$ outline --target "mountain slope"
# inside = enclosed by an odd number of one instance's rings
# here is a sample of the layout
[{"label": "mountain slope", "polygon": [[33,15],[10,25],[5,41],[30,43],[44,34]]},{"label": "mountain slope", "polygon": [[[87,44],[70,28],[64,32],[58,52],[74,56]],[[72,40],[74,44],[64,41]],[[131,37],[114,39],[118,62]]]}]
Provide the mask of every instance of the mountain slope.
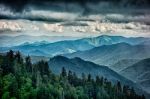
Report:
[{"label": "mountain slope", "polygon": [[88,61],[85,61],[81,59],[76,57],[71,59],[61,56],[56,56],[52,58],[49,61],[49,66],[54,73],[59,74],[61,73],[62,67],[65,67],[67,71],[70,70],[77,73],[78,76],[81,76],[82,73],[89,74],[94,75],[92,76],[100,75],[104,77],[107,77],[109,80],[114,81],[124,81],[122,82],[127,83],[127,81],[130,85],[131,82],[124,78],[112,70],[105,66],[101,66]]},{"label": "mountain slope", "polygon": [[111,68],[111,69],[117,72],[119,72],[125,69],[125,68],[129,68],[127,67],[131,66],[136,63],[140,61],[139,59],[124,59],[122,60],[121,60],[109,67]]},{"label": "mountain slope", "polygon": [[139,89],[140,87],[129,80],[118,74],[112,70],[105,66],[101,66],[88,61],[85,61],[81,59],[76,57],[76,58],[69,59],[65,57],[61,56],[56,56],[52,58],[49,61],[49,67],[52,71],[52,72],[56,74],[60,74],[62,69],[62,67],[66,67],[65,68],[67,71],[70,70],[73,72],[76,72],[77,75],[81,77],[82,73],[89,74],[90,74],[95,77],[95,76],[99,75],[100,76],[106,77],[109,80],[113,82],[119,81],[124,84],[127,85],[129,85],[135,88],[137,92],[142,93],[144,92]]},{"label": "mountain slope", "polygon": [[18,36],[0,36],[0,47],[5,47],[9,46],[7,47],[17,46],[21,45],[25,43],[28,44],[32,44],[30,43],[36,42],[36,44],[40,44],[38,45],[43,44],[52,43],[57,41],[68,40],[72,39],[73,40],[77,39],[76,37],[64,36],[48,36],[44,35],[38,36],[24,35],[20,35]]},{"label": "mountain slope", "polygon": [[[14,50],[18,50],[22,52],[24,54],[28,54],[32,51],[36,50],[40,51],[44,53],[47,53],[47,56],[53,55],[52,56],[60,54],[75,52],[79,50],[84,50],[93,48],[94,47],[86,42],[82,41],[61,41],[59,42],[44,44],[38,44],[40,45],[34,44],[24,44],[19,46],[9,47],[3,48],[0,50],[5,51],[6,51],[10,49]],[[44,54],[43,56],[45,56]]]},{"label": "mountain slope", "polygon": [[112,36],[104,35],[100,36],[91,38],[85,38],[80,40],[83,40],[89,43],[90,44],[98,47],[99,46],[106,45],[110,45],[125,42],[123,43],[127,43],[133,45],[140,44],[141,43],[149,40],[149,38],[139,37],[128,37],[130,38],[119,36]]},{"label": "mountain slope", "polygon": [[94,62],[98,64],[110,66],[121,60],[126,59],[141,59],[150,57],[150,51],[149,53],[150,46],[142,45],[130,45],[126,43],[117,43],[119,44],[107,45],[106,45],[94,48],[90,50],[85,51],[81,51],[70,54],[65,55],[63,55],[71,58],[74,57],[79,57],[86,60]]},{"label": "mountain slope", "polygon": [[143,88],[144,89],[150,93],[150,58],[142,60],[141,61],[125,69],[120,72],[120,74],[124,75],[125,77],[131,80],[136,82],[136,83],[141,85]]},{"label": "mountain slope", "polygon": [[[136,38],[129,38],[118,36],[111,36],[103,35],[101,36],[89,38],[85,38],[76,40],[68,40],[62,41],[51,43],[49,43],[45,41],[38,42],[32,43],[25,43],[18,46],[8,47],[1,47],[0,50],[1,52],[5,52],[9,50],[10,49],[14,50],[18,50],[22,52],[23,54],[27,55],[33,52],[33,51],[37,51],[43,54],[40,54],[40,56],[52,56],[63,54],[71,53],[79,51],[83,51],[91,49],[95,47],[106,45],[110,45],[124,42],[129,44],[134,45],[141,43],[148,40],[150,38],[144,38],[140,37]],[[37,37],[33,39],[35,40],[40,39],[47,39],[45,40],[51,39],[50,37],[46,37],[42,36],[41,38]],[[27,38],[25,35],[24,40],[30,40],[32,37],[31,38],[27,36]],[[0,44],[6,43],[5,38],[4,41],[0,42]],[[20,37],[16,37],[22,39],[23,38],[21,35]],[[48,54],[46,55],[44,53]],[[9,40],[8,42],[10,42]],[[13,40],[12,41],[13,43]]]}]

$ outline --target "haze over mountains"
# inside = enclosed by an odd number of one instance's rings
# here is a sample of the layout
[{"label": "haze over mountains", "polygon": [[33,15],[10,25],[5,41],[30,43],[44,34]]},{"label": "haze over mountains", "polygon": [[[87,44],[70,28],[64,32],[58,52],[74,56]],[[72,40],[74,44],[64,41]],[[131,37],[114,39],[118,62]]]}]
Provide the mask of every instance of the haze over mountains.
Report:
[{"label": "haze over mountains", "polygon": [[82,73],[89,74],[90,74],[94,77],[96,77],[96,75],[100,75],[105,77],[112,81],[114,81],[114,82],[118,80],[120,81],[124,81],[127,83],[128,83],[130,82],[126,82],[126,80],[120,80],[124,78],[120,76],[116,73],[107,67],[105,66],[101,66],[88,61],[85,61],[80,58],[76,58],[78,57],[70,59],[62,56],[56,56],[52,58],[50,58],[49,63],[49,65],[53,72],[58,74],[61,73],[61,68],[64,67],[68,70],[66,71],[72,70],[72,72],[76,72],[78,76],[80,76],[81,78],[82,74]]},{"label": "haze over mountains", "polygon": [[90,50],[77,52],[76,52],[65,56],[72,57],[79,57],[89,61],[95,62],[95,63],[103,65],[110,66],[121,60],[126,59],[138,59],[149,58],[150,56],[150,51],[149,53],[150,46],[140,45],[131,45],[127,43],[117,43],[119,44],[105,45],[98,47],[94,48]]},{"label": "haze over mountains", "polygon": [[31,43],[35,45],[38,45],[52,43],[58,41],[69,40],[73,40],[78,38],[79,37],[64,36],[52,36],[42,35],[38,36],[26,35],[19,35],[17,36],[0,36],[0,47],[9,47],[13,46],[24,45],[31,44]]},{"label": "haze over mountains", "polygon": [[106,66],[102,66],[95,64],[91,62],[85,61],[79,58],[68,59],[68,58],[61,56],[57,56],[52,58],[49,60],[49,65],[52,71],[57,74],[61,73],[61,68],[64,67],[68,70],[67,71],[71,70],[72,72],[76,72],[78,76],[80,76],[81,78],[82,74],[82,73],[89,74],[90,74],[94,77],[97,77],[95,76],[100,75],[104,77],[109,78],[107,79],[114,82],[119,81],[120,81],[125,84],[133,86],[133,83],[121,76],[116,73],[107,67]]},{"label": "haze over mountains", "polygon": [[[141,91],[141,86],[140,86],[137,84],[133,83],[122,76],[118,74],[112,70],[105,66],[98,65],[94,63],[87,61],[82,60],[81,58],[77,58],[77,57],[71,59],[61,56],[56,56],[52,58],[49,61],[49,66],[54,73],[57,74],[61,73],[61,68],[65,67],[67,71],[71,70],[72,72],[76,72],[76,74],[80,77],[82,77],[82,73],[86,74],[90,74],[94,77],[96,77],[98,75],[105,77],[109,80],[113,82],[119,81],[124,84],[127,85],[134,87],[137,90],[135,91],[141,94],[142,92],[143,94],[142,90],[146,91],[148,90],[142,89]],[[149,95],[144,92],[147,97],[149,97]],[[130,74],[129,72],[128,74]]]},{"label": "haze over mountains", "polygon": [[140,59],[124,59],[122,60],[121,60],[110,66],[111,69],[119,73],[121,73],[119,72],[127,68],[140,61]]},{"label": "haze over mountains", "polygon": [[[6,37],[2,39],[1,40],[1,48],[0,50],[4,52],[8,51],[10,49],[17,51],[18,50],[22,52],[23,54],[27,55],[42,56],[53,56],[63,54],[73,53],[73,52],[89,50],[95,47],[101,46],[104,45],[108,45],[120,43],[127,43],[133,45],[139,44],[149,40],[149,38],[144,38],[140,37],[134,38],[129,38],[118,36],[110,36],[104,35],[102,36],[94,37],[90,38],[86,38],[75,40],[68,40],[56,42],[50,43],[49,42],[54,40],[58,40],[59,38],[60,37],[56,38],[58,37],[51,39],[52,38],[42,36],[41,39],[39,38],[41,37],[35,37],[26,36],[28,37],[24,38],[30,42],[32,40],[32,42],[38,40],[36,39],[44,40],[44,39],[49,41],[48,42],[46,41],[37,42],[31,43],[27,43],[29,42],[16,46],[7,47],[3,47],[3,46],[7,41],[8,43],[8,44],[12,45],[16,42],[21,42],[26,40],[22,39],[25,36],[20,36],[13,38],[12,36],[11,39],[15,39],[16,41],[11,40],[7,39],[10,37]],[[62,39],[67,39],[67,37],[65,38],[62,37]],[[120,48],[119,45],[118,47]],[[33,39],[31,38],[35,38]],[[7,46],[7,44],[5,45]],[[71,55],[70,56],[71,58]]]},{"label": "haze over mountains", "polygon": [[[65,67],[67,71],[70,70],[74,72],[81,77],[82,73],[89,74],[89,73],[93,76],[103,76],[114,82],[120,81],[124,84],[129,84],[130,86],[135,88],[138,93],[143,93],[147,96],[147,99],[150,99],[150,0],[0,0],[0,56],[3,55],[10,50],[16,51],[20,51],[24,60],[27,55],[31,56],[32,63],[35,63],[41,60],[44,60],[48,62],[47,67],[49,66],[55,74],[60,74],[62,67]],[[0,75],[1,73],[1,65],[0,67]],[[18,66],[19,68],[18,64],[14,64]],[[42,65],[39,66],[43,67]],[[7,66],[7,60],[6,63]]]},{"label": "haze over mountains", "polygon": [[128,67],[121,71],[120,70],[120,74],[125,76],[127,78],[133,81],[138,84],[140,84],[143,88],[143,89],[149,93],[150,93],[150,85],[149,87],[150,83],[150,59],[148,58],[149,59],[145,59],[138,62]]},{"label": "haze over mountains", "polygon": [[[127,83],[131,83],[129,84],[134,85],[132,82],[136,83],[136,87],[140,88],[150,94],[149,89],[149,59],[145,58],[150,58],[150,50],[149,52],[150,47],[149,43],[150,39],[149,38],[139,37],[130,37],[130,38],[119,36],[112,36],[102,35],[102,36],[87,38],[78,39],[74,40],[64,40],[56,42],[45,41],[35,42],[31,43],[27,42],[20,45],[13,46],[7,47],[0,47],[0,52],[2,53],[6,52],[11,49],[11,50],[18,51],[18,50],[26,56],[26,55],[30,55],[33,63],[39,60],[43,59],[47,61],[48,59],[49,61],[49,65],[53,72],[57,74],[60,73],[62,67],[64,67],[68,70],[72,70],[72,71],[77,73],[80,77],[82,72],[87,73],[91,73],[93,76],[100,75],[104,76],[113,81],[117,81],[117,80],[121,81],[126,84]],[[15,37],[19,40],[20,37]],[[35,40],[39,39],[38,36]],[[46,36],[47,40],[49,40],[48,36],[47,38]],[[8,39],[4,39],[5,42]],[[14,41],[8,41],[12,43]],[[58,55],[64,55],[62,56],[56,56]],[[132,81],[130,81],[126,79],[130,79]],[[29,38],[26,38],[30,40],[30,35]],[[45,39],[45,37],[42,38]]]}]

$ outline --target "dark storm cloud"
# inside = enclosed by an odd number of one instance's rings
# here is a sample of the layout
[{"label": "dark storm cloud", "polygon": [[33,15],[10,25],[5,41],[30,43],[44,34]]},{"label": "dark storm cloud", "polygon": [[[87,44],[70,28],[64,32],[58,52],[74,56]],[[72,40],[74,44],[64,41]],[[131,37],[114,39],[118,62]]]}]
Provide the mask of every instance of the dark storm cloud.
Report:
[{"label": "dark storm cloud", "polygon": [[[137,7],[134,8],[132,12],[129,6],[124,9],[130,9],[128,10],[124,10],[123,5],[124,6],[127,5],[142,5],[142,6],[146,5],[146,1],[148,6],[149,2],[148,0],[103,0],[41,0],[24,0],[21,2],[22,0],[14,0],[16,1],[10,0],[0,0],[1,3],[4,3],[2,4],[0,4],[0,19],[5,19],[9,20],[16,19],[24,19],[32,21],[43,21],[53,23],[60,22],[64,22],[67,20],[86,21],[95,21],[94,18],[86,18],[82,19],[83,16],[86,16],[94,14],[102,14],[104,15],[108,13],[117,13],[125,15],[123,16],[130,14],[133,16],[135,12],[136,15],[135,16],[147,14],[149,13],[141,11],[140,12],[136,12]],[[132,21],[132,18],[126,19],[125,17],[121,18],[121,19],[115,16],[111,16],[104,18],[114,23],[127,23],[131,21]],[[83,23],[72,23],[68,22],[70,23],[65,23],[61,25],[80,26],[87,26],[87,24]],[[137,19],[138,21],[140,20],[138,19]],[[133,21],[137,21],[135,20],[133,20]],[[123,10],[120,9],[122,9],[123,7]],[[147,23],[147,18],[146,21]],[[148,23],[149,25],[149,20]]]},{"label": "dark storm cloud", "polygon": [[150,0],[0,0],[0,3],[3,4],[7,5],[7,6],[11,7],[12,10],[17,11],[22,11],[26,5],[31,4],[38,6],[47,6],[45,5],[51,6],[51,4],[56,3],[61,3],[63,2],[64,4],[73,3],[77,3],[86,8],[86,4],[89,3],[94,3],[96,4],[100,2],[108,2],[116,6],[116,5],[121,6],[144,6],[142,7],[149,6],[150,4]]}]

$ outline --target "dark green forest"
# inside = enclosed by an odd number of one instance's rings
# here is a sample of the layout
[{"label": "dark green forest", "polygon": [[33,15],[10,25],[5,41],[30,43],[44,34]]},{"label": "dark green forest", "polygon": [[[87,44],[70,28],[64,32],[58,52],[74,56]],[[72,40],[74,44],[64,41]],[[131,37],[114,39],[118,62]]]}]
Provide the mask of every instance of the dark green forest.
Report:
[{"label": "dark green forest", "polygon": [[135,90],[129,86],[125,85],[122,85],[119,81],[115,84],[107,80],[107,78],[104,78],[99,75],[98,75],[94,78],[93,79],[91,74],[85,75],[83,72],[81,77],[77,77],[76,73],[72,72],[73,71],[68,71],[67,72],[65,68],[62,68],[62,71],[60,75],[57,75],[53,74],[49,67],[49,63],[42,60],[38,62],[33,64],[29,55],[24,60],[20,52],[14,52],[11,50],[5,54],[1,55],[0,56],[0,99],[145,99],[145,96],[136,94]]}]

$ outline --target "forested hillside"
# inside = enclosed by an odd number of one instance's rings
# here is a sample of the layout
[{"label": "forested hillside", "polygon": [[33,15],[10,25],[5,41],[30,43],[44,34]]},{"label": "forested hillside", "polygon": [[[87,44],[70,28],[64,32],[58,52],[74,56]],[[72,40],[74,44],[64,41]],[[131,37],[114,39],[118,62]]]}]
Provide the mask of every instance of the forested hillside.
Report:
[{"label": "forested hillside", "polygon": [[31,61],[30,56],[27,56],[24,61],[19,51],[14,53],[14,52],[10,50],[9,52],[4,55],[0,55],[0,99],[145,99],[145,95],[138,95],[134,90],[134,89],[129,86],[123,85],[119,82],[115,84],[112,83],[105,78],[101,77],[101,75],[97,75],[96,78],[92,78],[91,74],[88,75],[82,74],[82,77],[77,77],[77,74],[71,71],[67,72],[65,68],[63,66],[61,74],[60,75],[56,75],[52,73],[48,65],[48,62],[42,61],[36,62],[38,63],[32,64]]}]

